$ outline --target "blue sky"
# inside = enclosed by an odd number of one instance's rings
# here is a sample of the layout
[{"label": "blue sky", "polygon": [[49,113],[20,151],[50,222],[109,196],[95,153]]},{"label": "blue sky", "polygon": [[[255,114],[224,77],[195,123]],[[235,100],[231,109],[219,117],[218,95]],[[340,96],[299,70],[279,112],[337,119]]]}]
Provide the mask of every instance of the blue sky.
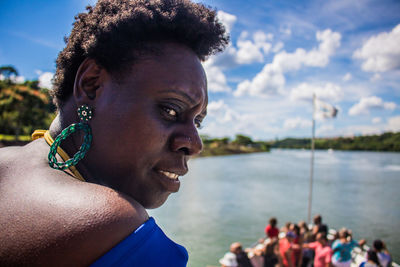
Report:
[{"label": "blue sky", "polygon": [[[348,136],[380,133],[386,131],[400,131],[400,1],[371,1],[367,0],[351,1],[346,0],[302,1],[255,1],[219,0],[202,2],[217,9],[220,20],[225,24],[231,35],[231,44],[224,53],[209,58],[204,64],[209,79],[209,114],[200,133],[212,136],[232,136],[239,133],[265,140],[288,137],[307,137],[311,136],[312,98],[313,92],[320,99],[336,106],[340,110],[336,119],[317,119],[316,134],[320,137]],[[39,79],[45,87],[55,71],[55,60],[59,51],[63,48],[63,39],[71,30],[74,15],[83,11],[85,6],[95,1],[72,1],[18,0],[14,1],[3,1],[0,5],[0,65],[12,64],[18,69],[21,79]]]}]

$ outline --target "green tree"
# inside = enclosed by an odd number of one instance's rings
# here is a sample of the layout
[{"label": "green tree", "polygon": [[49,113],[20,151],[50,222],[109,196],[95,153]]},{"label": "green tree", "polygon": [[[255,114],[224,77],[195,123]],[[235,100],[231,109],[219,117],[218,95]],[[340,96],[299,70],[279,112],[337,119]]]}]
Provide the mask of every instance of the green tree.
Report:
[{"label": "green tree", "polygon": [[17,139],[20,134],[30,135],[34,129],[41,128],[47,128],[49,124],[54,116],[55,106],[51,103],[48,89],[39,89],[37,81],[27,81],[22,84],[14,84],[6,80],[4,81],[0,81],[0,133],[14,135],[15,135]]},{"label": "green tree", "polygon": [[253,142],[251,138],[247,136],[239,134],[237,134],[235,140],[233,142],[237,144],[246,146],[254,144],[253,143]]},{"label": "green tree", "polygon": [[14,76],[14,77],[18,76],[18,71],[11,65],[0,66],[0,75],[3,76],[6,83],[7,84],[11,84],[12,82],[11,77]]}]

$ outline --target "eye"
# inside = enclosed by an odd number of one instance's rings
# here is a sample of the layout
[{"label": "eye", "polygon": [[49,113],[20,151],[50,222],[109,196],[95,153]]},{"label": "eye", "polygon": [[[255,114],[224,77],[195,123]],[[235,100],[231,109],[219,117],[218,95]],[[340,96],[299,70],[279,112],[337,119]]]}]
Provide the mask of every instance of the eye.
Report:
[{"label": "eye", "polygon": [[198,119],[197,120],[196,118],[195,123],[196,128],[201,129],[203,128],[202,123],[202,121]]},{"label": "eye", "polygon": [[166,108],[166,112],[167,112],[169,116],[176,117],[177,116],[177,112],[173,109],[169,108]]},{"label": "eye", "polygon": [[176,121],[178,119],[179,115],[177,109],[172,107],[169,105],[162,105],[160,106],[161,110],[161,113],[164,118],[170,121]]}]

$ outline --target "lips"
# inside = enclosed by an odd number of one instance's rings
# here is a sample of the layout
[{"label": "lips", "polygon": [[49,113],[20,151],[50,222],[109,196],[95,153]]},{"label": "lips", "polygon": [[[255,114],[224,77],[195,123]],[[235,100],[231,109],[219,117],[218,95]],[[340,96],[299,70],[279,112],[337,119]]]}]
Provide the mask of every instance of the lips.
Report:
[{"label": "lips", "polygon": [[169,178],[174,180],[178,179],[179,175],[175,173],[161,170],[159,170],[159,172]]},{"label": "lips", "polygon": [[174,170],[167,168],[156,168],[155,171],[157,175],[156,175],[162,186],[164,190],[169,192],[174,193],[179,191],[180,183],[179,177],[185,175],[187,171],[188,170]]}]

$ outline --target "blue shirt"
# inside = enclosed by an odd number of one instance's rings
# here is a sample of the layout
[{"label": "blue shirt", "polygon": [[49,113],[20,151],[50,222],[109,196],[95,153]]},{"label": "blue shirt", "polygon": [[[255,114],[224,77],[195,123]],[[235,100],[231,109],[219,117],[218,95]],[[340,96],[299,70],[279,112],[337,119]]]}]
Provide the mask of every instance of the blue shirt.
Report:
[{"label": "blue shirt", "polygon": [[188,258],[188,254],[185,248],[169,239],[158,226],[152,217],[147,221],[133,233],[131,234],[92,264],[93,267],[104,266],[164,266],[179,267],[187,265]]},{"label": "blue shirt", "polygon": [[351,259],[351,251],[352,251],[354,247],[358,246],[358,244],[356,241],[352,240],[350,242],[346,243],[341,243],[339,239],[333,242],[332,247],[333,252],[334,252],[332,257],[335,261],[342,262],[350,261]]}]

